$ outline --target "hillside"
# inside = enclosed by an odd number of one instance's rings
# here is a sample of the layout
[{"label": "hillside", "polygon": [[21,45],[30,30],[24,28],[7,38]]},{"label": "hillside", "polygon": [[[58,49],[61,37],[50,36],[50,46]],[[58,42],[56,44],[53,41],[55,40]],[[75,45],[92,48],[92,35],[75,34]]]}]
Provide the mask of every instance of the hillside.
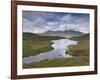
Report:
[{"label": "hillside", "polygon": [[62,31],[48,31],[44,33],[40,33],[37,35],[44,36],[57,36],[69,38],[73,37],[80,36],[84,35],[84,33],[78,31],[70,30],[66,30]]},{"label": "hillside", "polygon": [[82,36],[70,38],[70,39],[79,40],[89,40],[89,38],[90,34],[89,33],[82,35]]},{"label": "hillside", "polygon": [[45,40],[45,39],[49,40],[53,40],[57,39],[64,38],[64,37],[50,36],[41,36],[37,34],[25,32],[23,34],[23,40],[32,40],[30,39],[35,40]]},{"label": "hillside", "polygon": [[77,40],[78,42],[78,44],[76,45],[72,45],[67,48],[69,48],[68,52],[65,53],[76,57],[77,57],[77,60],[73,62],[76,62],[76,64],[81,65],[79,64],[85,65],[89,65],[89,34],[85,34],[85,35],[79,37],[73,38],[70,39]]},{"label": "hillside", "polygon": [[23,57],[26,57],[36,55],[41,53],[44,52],[54,49],[50,46],[52,45],[51,40],[61,39],[64,37],[60,37],[46,36],[40,36],[36,34],[30,33],[23,33]]}]

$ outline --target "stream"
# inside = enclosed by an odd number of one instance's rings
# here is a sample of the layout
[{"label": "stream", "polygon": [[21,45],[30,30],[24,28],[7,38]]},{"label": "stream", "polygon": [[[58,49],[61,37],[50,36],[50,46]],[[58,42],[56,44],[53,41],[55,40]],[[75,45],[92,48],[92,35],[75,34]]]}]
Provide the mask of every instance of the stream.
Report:
[{"label": "stream", "polygon": [[23,58],[23,63],[26,64],[30,64],[36,62],[38,62],[44,60],[56,59],[63,58],[68,58],[72,57],[72,56],[65,53],[68,49],[68,46],[73,45],[75,45],[79,42],[77,41],[76,41],[68,39],[61,39],[57,40],[53,40],[50,42],[54,43],[50,46],[54,48],[53,50],[46,52],[38,54],[38,55],[26,57]]}]

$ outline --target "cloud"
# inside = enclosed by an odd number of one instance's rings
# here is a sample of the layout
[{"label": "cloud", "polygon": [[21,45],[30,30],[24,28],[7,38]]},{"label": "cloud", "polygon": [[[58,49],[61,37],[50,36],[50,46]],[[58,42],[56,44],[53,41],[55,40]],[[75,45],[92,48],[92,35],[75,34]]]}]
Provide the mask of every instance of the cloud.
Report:
[{"label": "cloud", "polygon": [[33,30],[34,28],[33,33],[42,33],[46,31],[47,31],[49,30],[45,27],[41,27],[43,26],[39,27],[34,27]]},{"label": "cloud", "polygon": [[23,14],[23,23],[22,21],[23,25],[23,31],[26,32],[41,33],[45,32],[46,31],[53,30],[51,31],[63,30],[61,31],[67,30],[71,30],[80,31],[86,33],[90,32],[89,31],[89,16],[88,14],[68,13],[63,13],[47,12],[40,12],[28,11],[24,11]]},{"label": "cloud", "polygon": [[64,16],[60,19],[63,21],[68,21],[72,19],[72,18],[71,14],[68,14]]},{"label": "cloud", "polygon": [[32,32],[33,29],[31,28],[33,28],[32,25],[31,21],[30,21],[25,18],[23,18],[22,21],[23,25],[22,23],[23,28],[23,32]]},{"label": "cloud", "polygon": [[61,24],[59,29],[62,30],[72,30],[79,31],[85,33],[89,33],[89,15],[87,16],[88,15],[84,16],[83,15],[83,14],[78,16],[70,14],[63,16],[62,20],[61,18],[62,23],[63,24]]}]

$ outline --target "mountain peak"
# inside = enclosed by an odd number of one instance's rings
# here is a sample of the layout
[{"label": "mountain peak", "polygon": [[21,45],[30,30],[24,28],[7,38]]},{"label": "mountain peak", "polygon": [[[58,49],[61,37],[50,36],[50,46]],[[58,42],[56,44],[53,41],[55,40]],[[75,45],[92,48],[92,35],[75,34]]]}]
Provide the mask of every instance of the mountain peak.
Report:
[{"label": "mountain peak", "polygon": [[55,33],[58,34],[56,33],[61,34],[59,33],[68,34],[73,34],[77,35],[81,35],[85,34],[79,31],[70,30],[66,30],[62,31],[63,30],[59,30],[57,31],[47,31],[43,33],[47,34],[51,33]]}]

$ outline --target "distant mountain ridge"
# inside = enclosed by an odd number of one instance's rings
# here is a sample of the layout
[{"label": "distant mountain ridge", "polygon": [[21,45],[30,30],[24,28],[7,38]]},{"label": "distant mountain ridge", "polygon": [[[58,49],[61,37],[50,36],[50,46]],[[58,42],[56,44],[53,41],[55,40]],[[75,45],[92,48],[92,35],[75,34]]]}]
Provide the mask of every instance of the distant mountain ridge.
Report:
[{"label": "distant mountain ridge", "polygon": [[58,31],[47,31],[43,33],[38,33],[38,35],[43,36],[58,36],[65,37],[69,38],[75,36],[81,36],[85,34],[79,31],[69,30],[59,31],[61,30]]},{"label": "distant mountain ridge", "polygon": [[51,33],[59,33],[57,34],[62,33],[64,33],[67,34],[65,33],[70,34],[74,34],[79,35],[83,35],[83,33],[79,31],[70,30],[66,30],[62,31],[58,30],[60,31],[49,31],[43,32],[48,34]]}]

